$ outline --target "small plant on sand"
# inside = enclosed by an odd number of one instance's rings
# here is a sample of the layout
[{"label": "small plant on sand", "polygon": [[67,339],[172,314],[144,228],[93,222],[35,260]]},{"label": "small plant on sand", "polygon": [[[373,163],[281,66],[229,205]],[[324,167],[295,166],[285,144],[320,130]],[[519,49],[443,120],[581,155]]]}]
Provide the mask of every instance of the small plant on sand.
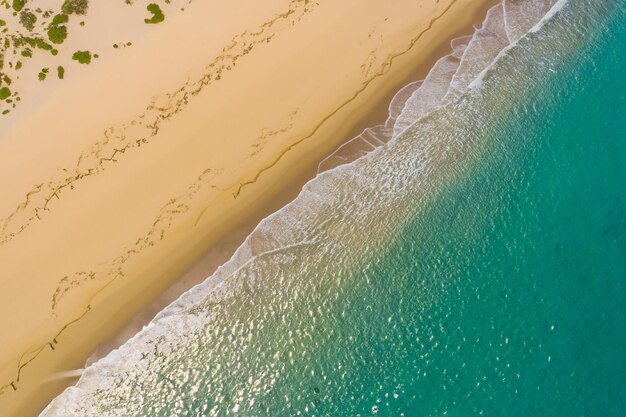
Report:
[{"label": "small plant on sand", "polygon": [[65,71],[63,66],[58,66],[57,70],[57,74],[59,79],[64,79],[64,75]]},{"label": "small plant on sand", "polygon": [[47,68],[43,68],[38,75],[38,79],[41,81],[44,81],[46,78],[49,71],[49,69]]},{"label": "small plant on sand", "polygon": [[68,22],[69,18],[68,15],[64,14],[58,14],[54,16],[51,22],[51,25],[60,25]]},{"label": "small plant on sand", "polygon": [[77,51],[72,55],[72,59],[75,60],[81,64],[90,64],[92,56],[90,52],[88,51]]},{"label": "small plant on sand", "polygon": [[87,12],[89,4],[88,0],[65,0],[61,8],[64,14],[70,14],[85,15]]},{"label": "small plant on sand", "polygon": [[48,34],[48,38],[52,43],[59,44],[63,43],[67,36],[67,31],[66,26],[51,25],[48,29],[47,36]]},{"label": "small plant on sand", "polygon": [[21,11],[19,20],[21,25],[29,31],[33,31],[35,24],[37,20],[37,16],[34,14],[28,11]]},{"label": "small plant on sand", "polygon": [[147,10],[152,13],[152,17],[148,19],[144,19],[145,24],[156,24],[161,22],[164,21],[165,17],[159,5],[154,3],[152,3],[147,6]]},{"label": "small plant on sand", "polygon": [[12,6],[13,10],[17,12],[21,11],[25,4],[26,0],[13,0],[12,2]]},{"label": "small plant on sand", "polygon": [[2,87],[1,89],[0,87],[0,100],[4,100],[9,97],[10,97],[11,93],[10,89],[6,87]]},{"label": "small plant on sand", "polygon": [[68,14],[56,14],[53,18],[48,28],[47,32],[48,38],[52,43],[59,44],[63,43],[67,37],[67,28],[63,25],[69,21]]}]

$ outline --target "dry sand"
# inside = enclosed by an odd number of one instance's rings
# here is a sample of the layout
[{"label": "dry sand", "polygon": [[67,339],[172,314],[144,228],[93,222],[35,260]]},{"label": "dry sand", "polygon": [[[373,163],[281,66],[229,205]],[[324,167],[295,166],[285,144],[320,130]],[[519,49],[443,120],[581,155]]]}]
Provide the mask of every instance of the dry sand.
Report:
[{"label": "dry sand", "polygon": [[227,2],[194,2],[183,12],[142,34],[127,52],[102,56],[97,64],[53,87],[23,94],[32,100],[43,97],[38,103],[18,109],[0,133],[0,357],[0,414],[4,416],[34,416],[73,379],[49,379],[57,374],[81,368],[97,347],[121,332],[136,315],[152,305],[154,311],[223,261],[257,221],[292,198],[320,160],[367,123],[380,122],[390,97],[407,79],[421,76],[453,36],[466,33],[489,2],[466,0],[420,0],[313,2],[278,0],[255,2],[238,0]]}]

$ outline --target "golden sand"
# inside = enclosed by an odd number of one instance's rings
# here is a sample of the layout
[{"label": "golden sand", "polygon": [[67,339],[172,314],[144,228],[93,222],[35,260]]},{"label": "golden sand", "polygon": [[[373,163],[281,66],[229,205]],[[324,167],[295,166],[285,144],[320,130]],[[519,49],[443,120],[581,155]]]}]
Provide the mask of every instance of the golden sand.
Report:
[{"label": "golden sand", "polygon": [[[95,349],[121,331],[133,317],[153,302],[213,248],[236,230],[241,237],[259,219],[289,200],[321,159],[385,108],[391,95],[408,79],[419,76],[454,36],[465,33],[488,2],[465,0],[322,1],[318,2],[278,0],[255,2],[241,0],[225,2],[195,2],[162,24],[142,31],[132,49],[102,56],[97,64],[59,83],[24,91],[31,102],[16,110],[0,133],[0,412],[1,416],[34,416],[73,379],[55,377],[82,367]],[[196,277],[209,272],[229,254],[229,249],[190,273]]]}]

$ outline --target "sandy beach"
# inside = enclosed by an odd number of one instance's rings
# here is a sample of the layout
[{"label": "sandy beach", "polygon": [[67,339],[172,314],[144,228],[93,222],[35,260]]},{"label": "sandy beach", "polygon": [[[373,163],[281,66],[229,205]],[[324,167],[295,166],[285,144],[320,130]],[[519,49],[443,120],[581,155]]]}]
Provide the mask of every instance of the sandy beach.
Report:
[{"label": "sandy beach", "polygon": [[[59,50],[61,56],[89,44],[102,49],[97,61],[48,84],[19,80],[24,102],[0,122],[0,325],[3,343],[0,352],[0,415],[29,416],[38,414],[53,397],[74,381],[66,372],[81,369],[100,345],[98,356],[121,342],[156,311],[224,262],[257,222],[292,199],[323,158],[365,127],[384,121],[389,100],[405,83],[422,78],[436,59],[448,52],[450,39],[468,33],[494,1],[431,0],[380,2],[321,2],[274,0],[267,2],[193,2],[158,25],[131,27],[123,40],[132,39],[132,48],[109,50],[115,36],[105,23],[120,7],[94,4],[85,20],[89,35],[71,39]],[[137,20],[142,13],[132,11],[124,19]]]}]

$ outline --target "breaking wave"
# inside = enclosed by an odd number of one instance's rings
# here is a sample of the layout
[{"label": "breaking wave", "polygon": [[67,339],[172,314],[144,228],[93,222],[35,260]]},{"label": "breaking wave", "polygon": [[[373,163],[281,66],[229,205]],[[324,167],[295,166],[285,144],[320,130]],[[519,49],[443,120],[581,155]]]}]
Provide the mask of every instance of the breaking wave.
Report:
[{"label": "breaking wave", "polygon": [[[365,322],[341,324],[342,315],[327,314],[334,305],[376,301],[350,298],[345,294],[372,283],[354,281],[353,270],[365,271],[380,258],[398,230],[450,181],[461,175],[469,162],[479,155],[482,146],[497,130],[512,101],[529,93],[528,71],[546,72],[578,46],[580,29],[565,20],[553,22],[569,4],[566,0],[506,0],[490,9],[485,21],[472,35],[452,40],[451,53],[438,61],[424,80],[409,84],[391,101],[387,123],[364,131],[320,164],[319,175],[305,186],[296,200],[262,221],[230,260],[217,270],[215,274],[180,297],[126,344],[86,369],[78,383],[56,398],[44,411],[42,416],[225,415],[245,409],[249,415],[298,415],[310,409],[293,381],[313,374],[327,382],[328,374],[320,375],[314,358],[331,357],[337,339],[349,344],[352,337],[341,328],[367,326]],[[333,365],[337,373],[337,391],[351,375],[340,363]],[[537,49],[541,54],[540,62],[530,51]],[[274,394],[279,385],[288,391]],[[427,293],[421,303],[431,302]],[[312,337],[321,332],[326,338]]]}]

